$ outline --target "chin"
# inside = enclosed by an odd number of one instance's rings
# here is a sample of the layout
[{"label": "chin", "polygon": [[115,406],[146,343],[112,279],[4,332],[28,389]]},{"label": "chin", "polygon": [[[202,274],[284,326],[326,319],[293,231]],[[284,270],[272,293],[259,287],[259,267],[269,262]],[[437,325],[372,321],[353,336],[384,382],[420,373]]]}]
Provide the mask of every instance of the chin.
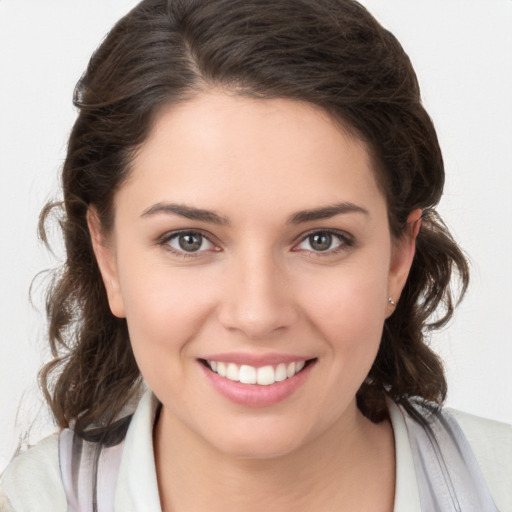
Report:
[{"label": "chin", "polygon": [[219,447],[222,452],[227,456],[234,458],[248,460],[269,460],[284,457],[296,451],[301,443],[291,443],[290,440],[270,440],[266,438],[257,441],[251,440],[240,440],[232,441],[229,445]]},{"label": "chin", "polygon": [[250,424],[223,431],[215,439],[211,436],[216,432],[210,431],[206,441],[218,451],[229,457],[244,459],[258,460],[273,459],[285,456],[298,450],[309,442],[308,433],[303,430],[303,425],[297,430],[297,424],[285,426],[280,419],[275,418],[274,421],[255,421]]}]

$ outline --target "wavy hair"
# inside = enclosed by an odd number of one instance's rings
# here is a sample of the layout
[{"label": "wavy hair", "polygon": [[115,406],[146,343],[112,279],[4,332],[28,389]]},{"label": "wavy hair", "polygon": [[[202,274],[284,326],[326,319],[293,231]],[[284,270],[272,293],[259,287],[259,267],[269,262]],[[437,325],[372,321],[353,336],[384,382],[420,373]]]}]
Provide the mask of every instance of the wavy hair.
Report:
[{"label": "wavy hair", "polygon": [[106,233],[113,223],[113,196],[130,174],[130,160],[148,135],[156,115],[164,106],[185,101],[208,89],[219,86],[237,94],[260,98],[287,98],[319,106],[367,145],[378,182],[386,196],[391,233],[398,238],[404,231],[408,214],[415,208],[423,209],[423,219],[411,272],[394,314],[386,321],[378,355],[357,396],[360,409],[376,422],[386,414],[385,396],[405,405],[415,396],[440,405],[446,396],[446,383],[441,362],[427,344],[429,332],[444,325],[450,318],[457,299],[449,286],[454,272],[460,277],[460,297],[468,285],[468,263],[434,208],[440,200],[444,182],[443,160],[433,124],[422,105],[418,82],[410,60],[395,37],[378,23],[360,4],[352,0],[144,0],[116,24],[92,57],[75,90],[74,103],[79,112],[70,136],[62,176],[63,202],[45,206],[40,217],[40,233],[44,240],[46,220],[53,209],[60,208],[67,260],[55,276],[46,298],[50,345],[54,359],[42,368],[39,379],[59,427],[71,425],[82,435],[90,426],[109,426],[140,387],[141,379],[130,345],[126,321],[112,316],[92,247],[86,220],[87,209],[94,205]]}]

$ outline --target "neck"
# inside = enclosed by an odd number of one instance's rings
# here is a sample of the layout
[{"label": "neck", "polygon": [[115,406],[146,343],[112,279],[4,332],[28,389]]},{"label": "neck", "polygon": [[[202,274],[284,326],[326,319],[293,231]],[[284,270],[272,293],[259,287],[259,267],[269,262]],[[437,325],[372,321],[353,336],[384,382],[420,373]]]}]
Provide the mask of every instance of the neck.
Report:
[{"label": "neck", "polygon": [[184,510],[207,510],[212,512],[234,510],[275,512],[286,510],[329,510],[362,512],[366,510],[388,512],[393,509],[395,464],[393,434],[389,422],[373,424],[358,411],[355,406],[349,414],[318,437],[290,453],[265,459],[235,457],[217,450],[190,431],[163,409],[155,431],[155,458],[163,512],[180,512]]}]

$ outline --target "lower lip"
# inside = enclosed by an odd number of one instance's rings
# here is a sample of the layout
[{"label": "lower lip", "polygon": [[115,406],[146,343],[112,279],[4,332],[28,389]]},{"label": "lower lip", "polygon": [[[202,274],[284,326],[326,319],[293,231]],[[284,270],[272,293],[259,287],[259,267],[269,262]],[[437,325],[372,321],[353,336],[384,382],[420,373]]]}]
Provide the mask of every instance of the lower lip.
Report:
[{"label": "lower lip", "polygon": [[201,362],[199,362],[200,366],[214,388],[224,397],[237,404],[252,407],[267,407],[282,402],[296,391],[305,381],[314,365],[315,361],[310,361],[301,371],[292,377],[280,382],[265,386],[254,384],[245,384],[238,382],[232,381],[219,375],[208,368]]}]

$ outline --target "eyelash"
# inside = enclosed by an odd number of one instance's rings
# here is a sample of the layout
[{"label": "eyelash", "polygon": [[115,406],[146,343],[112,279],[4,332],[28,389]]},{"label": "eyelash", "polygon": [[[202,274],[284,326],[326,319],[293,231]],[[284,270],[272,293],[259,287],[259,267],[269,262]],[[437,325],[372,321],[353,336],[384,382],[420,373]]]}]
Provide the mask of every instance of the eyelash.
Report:
[{"label": "eyelash", "polygon": [[323,251],[318,251],[310,250],[309,252],[315,256],[313,257],[326,257],[338,254],[342,252],[346,251],[355,245],[355,239],[347,233],[342,231],[326,229],[315,229],[301,236],[299,244],[295,245],[293,251],[299,245],[300,245],[315,235],[328,235],[339,240],[339,245],[333,249],[327,249]]},{"label": "eyelash", "polygon": [[[338,239],[340,243],[338,247],[322,251],[308,250],[316,257],[326,257],[334,255],[347,250],[355,245],[355,241],[353,237],[347,233],[342,231],[326,229],[316,229],[302,235],[299,242],[295,244],[292,250],[298,252],[297,247],[315,235],[328,235]],[[171,241],[177,239],[181,236],[188,235],[198,235],[211,244],[216,247],[218,246],[211,240],[210,236],[200,230],[180,230],[165,234],[158,240],[158,244],[171,253],[176,256],[184,258],[197,258],[203,253],[209,251],[196,251],[188,252],[184,250],[177,250],[170,245]],[[222,249],[218,248],[212,252],[218,252]]]},{"label": "eyelash", "polygon": [[[217,247],[215,243],[211,239],[208,235],[200,230],[181,230],[172,232],[164,235],[158,240],[158,245],[162,246],[166,250],[172,253],[173,255],[184,258],[196,258],[204,252],[207,251],[197,251],[189,252],[182,250],[178,250],[169,245],[171,241],[185,235],[198,235],[209,242],[211,244]],[[220,251],[220,249],[213,251],[216,252]]]}]

